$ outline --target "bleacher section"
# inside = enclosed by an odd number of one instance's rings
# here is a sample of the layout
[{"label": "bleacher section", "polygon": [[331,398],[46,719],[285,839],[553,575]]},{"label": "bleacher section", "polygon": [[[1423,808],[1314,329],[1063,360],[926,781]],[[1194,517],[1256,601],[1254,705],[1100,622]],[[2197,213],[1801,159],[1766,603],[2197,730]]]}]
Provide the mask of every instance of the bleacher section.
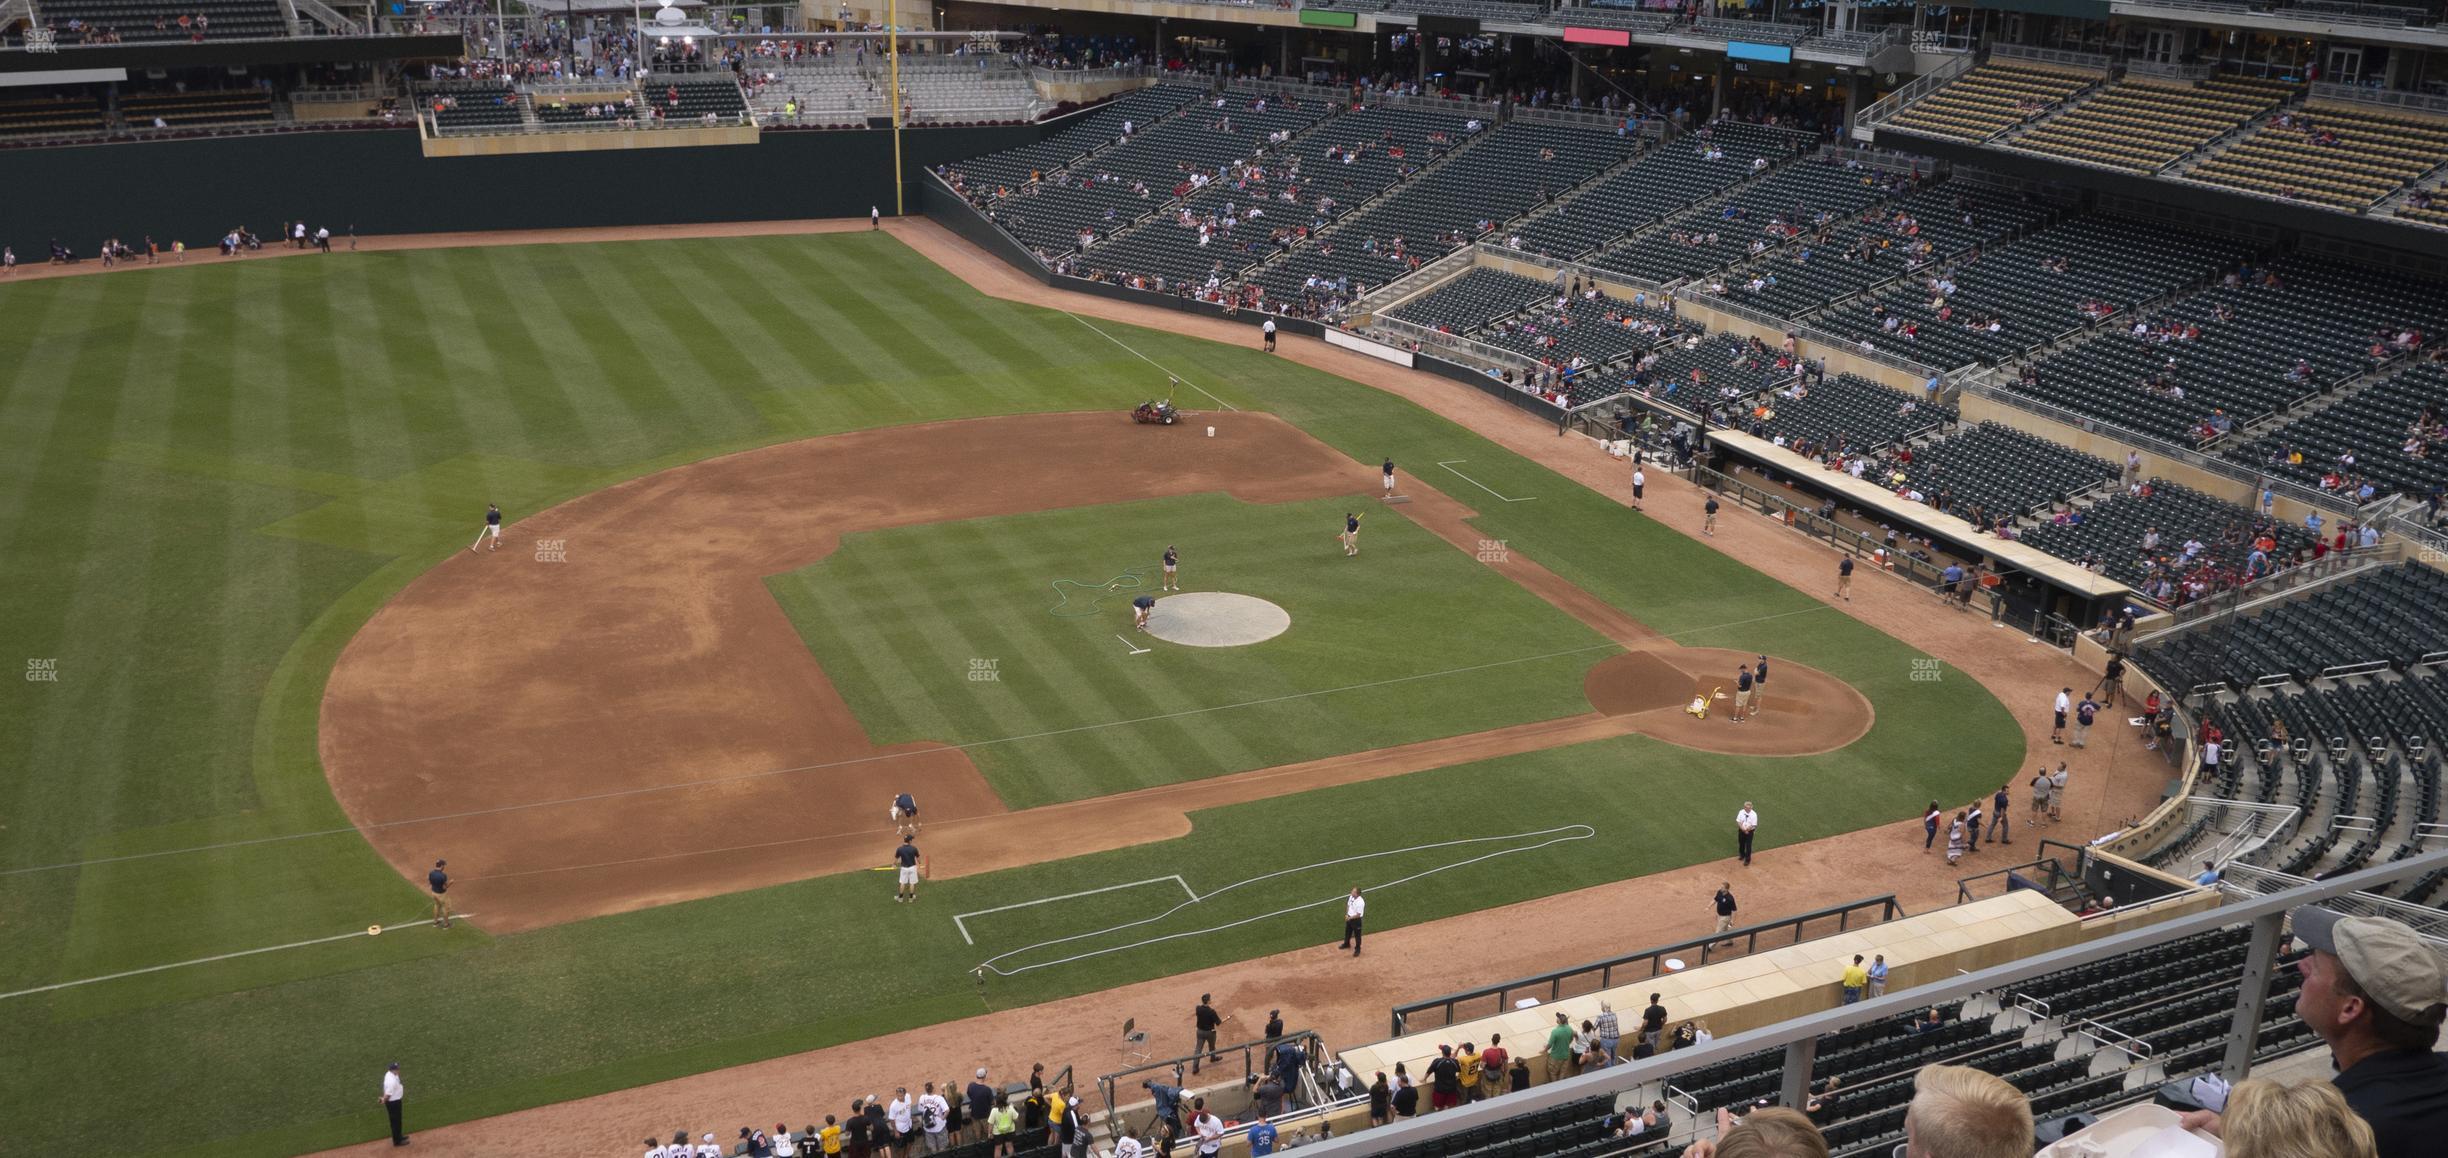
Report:
[{"label": "bleacher section", "polygon": [[2131,75],[2076,102],[2051,119],[2001,143],[2009,147],[2140,173],[2152,173],[2240,127],[2292,96],[2292,87],[2276,82],[2224,75],[2190,85]]},{"label": "bleacher section", "polygon": [[1788,163],[1764,178],[1736,190],[1722,202],[1686,212],[1624,244],[1587,260],[1596,267],[1659,283],[1701,275],[1754,256],[1754,245],[1764,250],[1784,245],[1804,232],[1828,226],[1910,188],[1907,177],[1857,167],[1807,160]]},{"label": "bleacher section", "polygon": [[[812,125],[863,125],[867,118],[891,116],[889,71],[881,59],[836,54],[783,62],[752,59],[749,66],[763,83],[754,86],[750,102],[761,122]],[[1036,92],[1027,75],[1007,57],[984,55],[956,56],[905,54],[900,63],[900,79],[908,120],[915,122],[985,122],[1026,120],[1036,103]],[[795,119],[787,110],[796,103]]]},{"label": "bleacher section", "polygon": [[1879,127],[1974,142],[1986,141],[2010,129],[2041,116],[2078,93],[2104,79],[2100,74],[2040,64],[1993,59],[1972,69],[1898,111]]},{"label": "bleacher section", "polygon": [[2000,516],[2019,516],[2048,505],[2067,502],[2116,479],[2119,468],[2106,460],[2081,453],[2001,424],[1987,421],[1955,435],[1913,448],[1911,461],[1899,467],[1911,486],[1929,496],[1933,506],[1984,527],[1993,526]]},{"label": "bleacher section", "polygon": [[1060,129],[1034,144],[966,161],[954,166],[973,198],[993,196],[999,189],[1018,190],[1028,184],[1033,175],[1056,173],[1080,157],[1109,144],[1121,136],[1125,123],[1142,130],[1200,98],[1204,90],[1190,85],[1162,84],[1124,94],[1094,109],[1063,119]]},{"label": "bleacher section", "polygon": [[1926,403],[1863,378],[1843,374],[1809,387],[1800,398],[1774,394],[1761,403],[1769,408],[1769,414],[1743,423],[1745,431],[1764,438],[1784,438],[1789,445],[1797,439],[1807,440],[1815,458],[1821,451],[1862,453],[1927,435],[1959,417],[1953,408]]},{"label": "bleacher section", "polygon": [[1514,315],[1542,300],[1551,301],[1564,293],[1555,283],[1476,266],[1459,277],[1388,311],[1391,316],[1417,324],[1456,333],[1467,333]]},{"label": "bleacher section", "polygon": [[[1631,144],[1613,133],[1579,125],[1520,118],[1483,132],[1482,139],[1378,201],[1344,218],[1334,229],[1259,272],[1254,280],[1275,298],[1301,299],[1309,278],[1346,279],[1354,287],[1378,287],[1480,236],[1482,223],[1493,228],[1556,197],[1630,154]],[[1394,238],[1404,239],[1402,257],[1392,253]]]},{"label": "bleacher section", "polygon": [[1468,140],[1464,116],[1396,105],[1353,112],[1329,120],[1285,145],[1262,149],[1246,171],[1231,171],[1135,228],[1083,253],[1081,267],[1122,275],[1154,275],[1173,281],[1219,273],[1229,276],[1287,247],[1293,236],[1334,215],[1322,211],[1323,199],[1331,196],[1340,210],[1372,197]]},{"label": "bleacher section", "polygon": [[681,123],[700,121],[711,115],[718,123],[737,123],[746,113],[746,105],[737,80],[727,72],[715,75],[659,76],[647,85],[647,93],[657,113],[668,122]]},{"label": "bleacher section", "polygon": [[[2188,866],[2221,829],[2266,841],[2238,862],[2295,876],[2328,875],[2410,857],[2432,847],[2423,838],[2440,820],[2444,756],[2432,740],[2448,732],[2448,681],[2428,669],[2400,675],[2386,672],[2326,679],[2308,688],[2264,688],[2211,699],[2205,715],[2228,735],[2233,758],[2223,761],[2218,777],[2204,781],[2196,797],[2295,807],[2301,814],[2290,830],[2266,828],[2274,819],[2252,813],[2225,822],[2213,809],[2141,854],[2152,863]],[[2429,903],[2448,880],[2448,873],[2432,873],[2384,894],[2412,904]],[[2280,724],[2287,730],[2285,744],[2273,739]]]},{"label": "bleacher section", "polygon": [[[209,41],[287,37],[291,32],[275,0],[45,0],[39,8],[46,23],[65,29],[73,20],[105,30],[127,43]],[[63,33],[62,42],[72,42],[72,38]]]},{"label": "bleacher section", "polygon": [[[2163,480],[2152,479],[2145,495],[2116,490],[2101,500],[2069,511],[2067,522],[2044,521],[2020,533],[2023,543],[2068,560],[2096,560],[2108,576],[2143,591],[2164,574],[2172,584],[2195,565],[2181,558],[2187,541],[2202,543],[2201,555],[2225,573],[2240,574],[2246,569],[2253,534],[2266,531],[2276,542],[2275,561],[2287,560],[2311,546],[2312,536],[2301,525],[2265,520],[2251,510]],[[2145,535],[2155,529],[2161,537],[2156,551],[2144,550]]]},{"label": "bleacher section", "polygon": [[2052,210],[2041,203],[1986,187],[1950,182],[1930,187],[1813,236],[1788,251],[1772,254],[1724,278],[1730,299],[1779,317],[1794,318],[1908,272],[1907,265],[1943,260],[2040,224]]},{"label": "bleacher section", "polygon": [[2370,207],[2448,161],[2448,122],[2386,113],[2333,102],[2315,102],[2283,118],[2273,117],[2249,137],[2210,156],[2181,175],[2186,179],[2353,211]]},{"label": "bleacher section", "polygon": [[[1911,1099],[1913,1075],[1923,1066],[1941,1063],[1972,1066],[2003,1078],[2030,1097],[2035,1117],[2046,1118],[2150,1099],[2155,1090],[2146,1070],[2128,1070],[2120,1054],[2093,1055],[2096,1043],[2063,1036],[2101,1029],[2093,1041],[2125,1035],[2147,1043],[2158,1069],[2171,1077],[2214,1067],[2222,1055],[2249,943],[2247,928],[2216,931],[2015,984],[1967,1018],[1965,1002],[1942,1005],[1935,1029],[1914,1030],[1923,1017],[1908,1015],[1823,1036],[1816,1042],[1812,1072],[1842,1077],[1816,1116],[1834,1155],[1884,1155],[1902,1138],[1904,1109]],[[1720,1108],[1776,1103],[1783,1053],[1771,1050],[1686,1072],[1671,1081],[1706,1114]],[[2256,1060],[2281,1056],[2318,1043],[2292,1009],[2301,974],[2291,969],[2277,969],[2264,1002]],[[2020,998],[2048,1011],[2044,1021],[2030,1025]]]},{"label": "bleacher section", "polygon": [[1763,21],[1701,17],[1694,21],[1697,31],[1707,36],[1754,43],[1793,45],[1810,38],[1815,30],[1813,26]]},{"label": "bleacher section", "polygon": [[258,88],[178,93],[126,94],[119,99],[119,111],[129,128],[227,126],[254,123],[269,123],[275,120],[271,97]]},{"label": "bleacher section", "polygon": [[2240,688],[2264,677],[2284,674],[2305,681],[2327,668],[2384,661],[2402,667],[2448,649],[2448,575],[2422,564],[2405,564],[2349,579],[2302,598],[2271,605],[2234,626],[2215,631],[2181,633],[2143,652],[2145,667],[2171,678],[2182,688],[2221,683]]},{"label": "bleacher section", "polygon": [[524,125],[523,98],[514,90],[505,85],[425,90],[418,93],[418,106],[430,114],[437,133],[519,131]]},{"label": "bleacher section", "polygon": [[[2448,285],[2404,277],[2376,278],[2366,267],[2297,256],[2270,265],[2280,284],[2274,289],[2240,277],[2237,285],[2216,285],[2154,310],[2140,324],[2129,318],[2036,366],[2037,378],[2008,388],[2109,423],[2179,443],[2202,442],[2216,410],[2237,428],[2298,404],[2374,367],[2368,348],[2376,335],[2410,328],[2429,334],[2448,324]],[[2373,451],[2403,441],[2402,427],[2388,442],[2368,444]],[[2147,325],[2149,336],[2133,336],[2134,324]],[[2307,364],[2310,373],[2298,375],[2298,361]]]},{"label": "bleacher section", "polygon": [[[2356,392],[2343,401],[2274,430],[2230,454],[2232,458],[2293,481],[2318,486],[2331,471],[2368,478],[2380,493],[2400,492],[2419,499],[2434,487],[2448,486],[2448,442],[2438,434],[2442,413],[2448,413],[2448,366],[2426,362]],[[2409,453],[2409,442],[2419,453]]]},{"label": "bleacher section", "polygon": [[1132,135],[1098,152],[1091,163],[1051,172],[1038,185],[1011,185],[1012,195],[995,203],[990,212],[1016,237],[1044,254],[1057,255],[1077,250],[1083,230],[1101,238],[1194,188],[1193,175],[1211,178],[1236,161],[1255,155],[1273,132],[1301,133],[1337,110],[1318,98],[1299,99],[1238,88],[1188,107],[1176,115],[1136,128]]},{"label": "bleacher section", "polygon": [[1676,141],[1650,150],[1636,161],[1565,201],[1560,207],[1509,230],[1508,241],[1518,238],[1521,251],[1561,259],[1577,258],[1704,199],[1712,197],[1751,174],[1753,159],[1783,160],[1805,147],[1806,139],[1788,131],[1721,120]]},{"label": "bleacher section", "polygon": [[[2064,221],[1958,267],[1950,275],[1958,290],[1933,309],[1928,279],[1916,278],[1871,300],[1847,305],[1822,317],[1820,327],[1941,368],[1996,362],[2092,323],[2081,307],[2099,301],[2121,309],[2155,298],[2243,260],[2251,248],[2242,241],[2114,215],[2086,215]],[[2001,324],[1997,333],[1971,328],[1993,318]],[[2066,272],[2054,272],[2042,264],[2063,258]],[[1898,320],[1892,333],[1882,326],[1886,315]]]},{"label": "bleacher section", "polygon": [[1569,391],[1571,405],[1579,405],[1620,391],[1620,378],[1604,371],[1607,367],[1647,352],[1676,333],[1688,332],[1689,326],[1658,308],[1608,299],[1571,301],[1568,308],[1557,308],[1552,293],[1529,309],[1471,336],[1490,345],[1561,366],[1583,368]]},{"label": "bleacher section", "polygon": [[43,97],[0,100],[0,137],[34,136],[58,133],[99,132],[108,128],[108,121],[98,98],[91,96]]}]

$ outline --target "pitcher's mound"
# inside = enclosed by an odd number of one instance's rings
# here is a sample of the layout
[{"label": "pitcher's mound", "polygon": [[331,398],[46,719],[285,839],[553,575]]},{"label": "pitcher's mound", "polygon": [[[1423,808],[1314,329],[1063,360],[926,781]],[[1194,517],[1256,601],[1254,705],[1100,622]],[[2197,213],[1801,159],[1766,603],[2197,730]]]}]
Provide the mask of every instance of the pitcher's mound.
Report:
[{"label": "pitcher's mound", "polygon": [[1287,611],[1269,601],[1246,595],[1216,592],[1180,593],[1160,598],[1149,614],[1148,633],[1166,641],[1196,647],[1232,647],[1258,643],[1278,636],[1289,628],[1291,620]]}]

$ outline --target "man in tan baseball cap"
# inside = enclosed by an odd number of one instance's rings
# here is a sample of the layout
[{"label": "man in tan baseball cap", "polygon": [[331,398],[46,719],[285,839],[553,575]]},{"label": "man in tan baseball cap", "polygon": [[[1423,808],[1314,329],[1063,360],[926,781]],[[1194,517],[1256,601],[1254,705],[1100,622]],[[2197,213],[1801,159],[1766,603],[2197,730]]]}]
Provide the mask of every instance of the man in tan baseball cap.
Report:
[{"label": "man in tan baseball cap", "polygon": [[[2296,964],[2304,979],[2296,1000],[2297,1014],[2329,1045],[2337,1073],[2333,1081],[2354,1111],[2374,1128],[2379,1158],[2410,1158],[2441,1153],[2442,1138],[2448,1138],[2448,1056],[2435,1052],[2444,1016],[2448,1016],[2448,963],[2406,924],[2384,918],[2343,915],[2307,905],[2290,913],[2291,934],[2310,952]],[[2186,1125],[2218,1130],[2218,1115],[2203,1111],[2186,1115]]]}]

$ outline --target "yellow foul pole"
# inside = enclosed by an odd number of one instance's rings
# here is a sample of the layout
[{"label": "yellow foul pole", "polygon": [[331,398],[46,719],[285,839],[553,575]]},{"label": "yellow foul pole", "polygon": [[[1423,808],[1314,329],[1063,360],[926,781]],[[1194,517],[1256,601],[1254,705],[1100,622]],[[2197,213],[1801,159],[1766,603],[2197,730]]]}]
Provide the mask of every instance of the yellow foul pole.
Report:
[{"label": "yellow foul pole", "polygon": [[896,216],[905,214],[901,148],[901,133],[903,110],[903,100],[898,79],[898,0],[888,0],[888,51],[890,78],[889,97],[891,104],[893,151],[893,181],[895,189]]}]

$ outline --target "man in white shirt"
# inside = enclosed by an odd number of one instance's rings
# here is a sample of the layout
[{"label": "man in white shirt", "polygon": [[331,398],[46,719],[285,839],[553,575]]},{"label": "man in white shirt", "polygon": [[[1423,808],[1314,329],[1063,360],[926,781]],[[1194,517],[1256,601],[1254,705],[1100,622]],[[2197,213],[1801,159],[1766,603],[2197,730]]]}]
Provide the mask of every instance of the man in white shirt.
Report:
[{"label": "man in white shirt", "polygon": [[2052,744],[2064,744],[2063,733],[2067,724],[2067,717],[2071,707],[2070,687],[2061,690],[2054,699],[2054,725],[2051,735]]},{"label": "man in white shirt", "polygon": [[1750,867],[1755,833],[1759,820],[1751,801],[1746,801],[1738,812],[1735,819],[1738,839],[1738,852],[1742,865]]},{"label": "man in white shirt", "polygon": [[1346,917],[1344,939],[1339,948],[1349,948],[1354,957],[1360,956],[1365,904],[1361,889],[1355,885],[1351,890],[1346,902]]},{"label": "man in white shirt", "polygon": [[393,1062],[383,1076],[380,1100],[386,1112],[392,1135],[392,1143],[395,1147],[409,1145],[410,1139],[403,1131],[404,1085],[400,1076],[400,1063]]},{"label": "man in white shirt", "polygon": [[893,1145],[897,1148],[907,1147],[915,1142],[913,1122],[913,1104],[905,1087],[897,1087],[895,1098],[887,1105],[887,1122],[895,1135]]},{"label": "man in white shirt", "polygon": [[936,1091],[933,1082],[925,1083],[924,1092],[916,1102],[917,1119],[924,1137],[923,1154],[937,1154],[946,1147],[949,1106]]},{"label": "man in white shirt", "polygon": [[1126,1135],[1117,1141],[1113,1153],[1113,1158],[1143,1158],[1145,1147],[1136,1137]]},{"label": "man in white shirt", "polygon": [[1214,1158],[1220,1150],[1223,1132],[1223,1123],[1217,1115],[1206,1109],[1204,1099],[1200,1098],[1194,1104],[1194,1127],[1197,1138],[1196,1152],[1199,1158]]}]

